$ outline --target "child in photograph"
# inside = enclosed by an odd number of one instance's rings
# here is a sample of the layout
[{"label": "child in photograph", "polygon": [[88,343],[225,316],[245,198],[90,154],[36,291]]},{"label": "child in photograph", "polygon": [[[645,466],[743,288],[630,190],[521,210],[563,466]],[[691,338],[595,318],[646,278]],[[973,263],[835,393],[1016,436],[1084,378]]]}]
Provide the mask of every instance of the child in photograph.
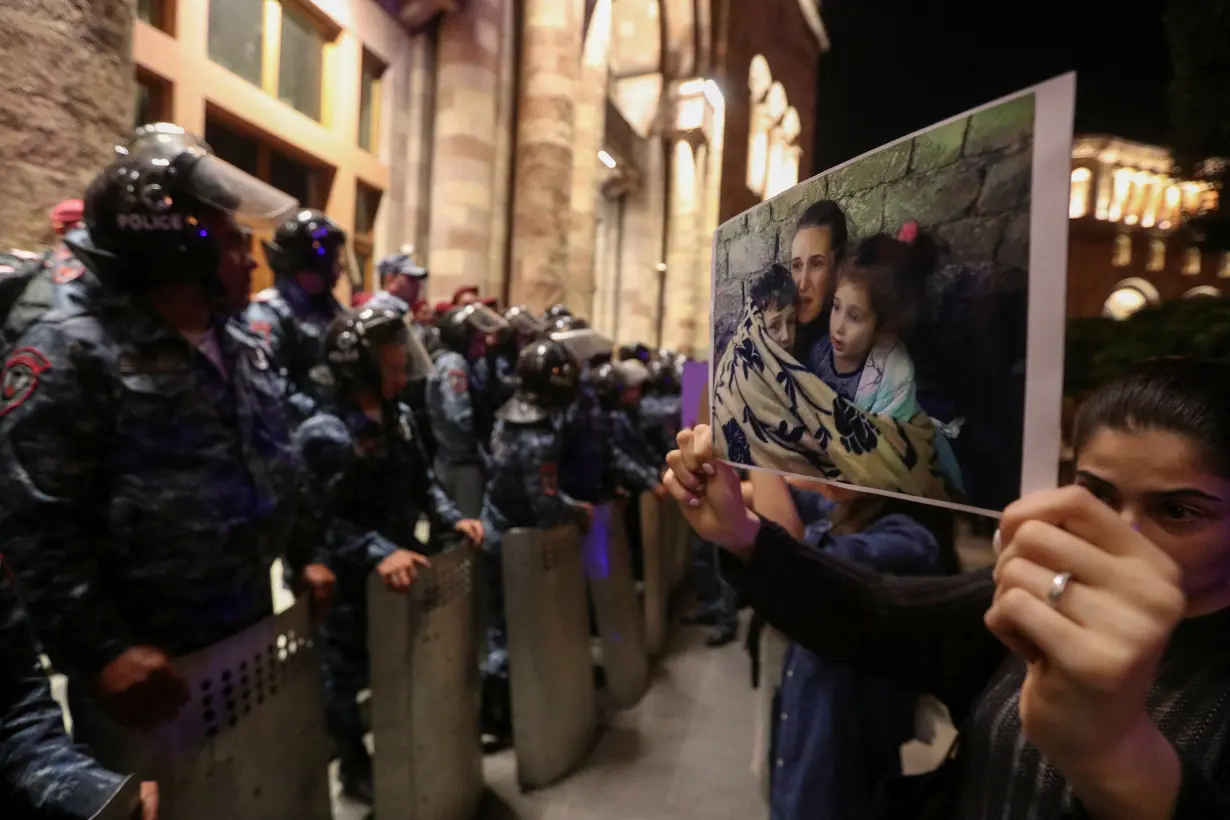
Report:
[{"label": "child in photograph", "polygon": [[801,362],[806,360],[811,350],[828,335],[829,310],[834,278],[834,270],[844,257],[848,240],[848,228],[844,213],[838,204],[831,200],[820,200],[808,207],[797,221],[790,248],[790,273],[797,293],[796,306],[797,327],[793,350],[795,358]]},{"label": "child in photograph", "polygon": [[796,334],[797,322],[797,292],[790,269],[775,263],[765,268],[750,289],[750,303],[759,310],[763,316],[766,334],[786,352],[792,351]]}]

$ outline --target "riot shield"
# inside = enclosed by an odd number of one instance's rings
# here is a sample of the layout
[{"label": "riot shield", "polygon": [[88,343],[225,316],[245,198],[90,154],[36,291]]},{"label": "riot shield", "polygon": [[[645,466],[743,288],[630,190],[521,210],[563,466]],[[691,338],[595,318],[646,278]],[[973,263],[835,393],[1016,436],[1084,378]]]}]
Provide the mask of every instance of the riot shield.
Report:
[{"label": "riot shield", "polygon": [[328,774],[329,742],[326,734],[320,665],[312,646],[307,600],[303,598],[287,611],[264,620],[230,639],[175,661],[175,667],[189,686],[192,698],[174,721],[147,733],[120,727],[79,686],[69,689],[74,726],[80,741],[89,745],[100,762],[115,771],[137,773],[141,779],[159,781],[160,816],[182,820],[216,820],[221,817],[248,820],[283,820],[289,816],[306,820],[331,820]]},{"label": "riot shield", "polygon": [[136,777],[129,777],[122,785],[117,794],[90,820],[132,820],[140,804],[140,779]]},{"label": "riot shield", "polygon": [[374,763],[375,813],[383,820],[472,820],[483,796],[482,753],[479,730],[480,686],[478,667],[474,664],[473,547],[466,542],[430,559],[433,566],[423,570],[407,596],[388,591],[377,574],[371,576],[368,593],[372,728],[375,748]]},{"label": "riot shield", "polygon": [[508,642],[513,731],[519,783],[524,790],[549,785],[570,772],[590,750],[597,732],[597,705],[590,650],[589,624],[579,531],[568,525],[550,530],[514,529],[503,536],[501,557]]},{"label": "riot shield", "polygon": [[664,542],[667,546],[665,550],[669,562],[668,573],[671,589],[675,591],[686,578],[690,555],[690,528],[677,503],[665,503],[662,512]]},{"label": "riot shield", "polygon": [[640,609],[633,580],[623,515],[609,503],[594,508],[593,524],[584,538],[582,546],[584,565],[602,644],[602,655],[607,687],[614,709],[625,709],[635,705],[642,697],[648,685],[648,659],[645,647],[643,616]]},{"label": "riot shield", "polygon": [[639,504],[643,559],[643,604],[647,652],[652,657],[658,656],[664,648],[667,628],[667,606],[669,594],[669,586],[666,574],[667,568],[664,552],[662,503],[650,491],[640,495]]}]

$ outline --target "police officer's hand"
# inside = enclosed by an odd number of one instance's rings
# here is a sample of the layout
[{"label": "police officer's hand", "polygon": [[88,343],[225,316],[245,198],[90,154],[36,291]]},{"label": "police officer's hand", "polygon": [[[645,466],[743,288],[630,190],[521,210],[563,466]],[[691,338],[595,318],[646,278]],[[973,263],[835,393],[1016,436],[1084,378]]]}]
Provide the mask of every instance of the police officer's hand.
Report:
[{"label": "police officer's hand", "polygon": [[315,563],[306,566],[302,571],[297,585],[296,592],[307,592],[311,593],[310,607],[313,620],[319,622],[328,611],[332,602],[336,581],[335,575],[325,564]]},{"label": "police officer's hand", "polygon": [[145,781],[141,783],[140,802],[133,816],[133,820],[157,820],[158,815],[159,797],[158,784],[153,781]]},{"label": "police officer's hand", "polygon": [[116,721],[125,726],[147,728],[173,720],[189,698],[189,688],[172,666],[167,656],[160,650],[151,646],[135,646],[128,649],[103,669],[97,681],[97,687],[103,703]]},{"label": "police officer's hand", "polygon": [[432,566],[427,558],[417,553],[407,550],[399,549],[382,561],[376,569],[388,589],[395,592],[402,593],[406,592],[417,579],[420,567]]},{"label": "police officer's hand", "polygon": [[484,539],[485,535],[484,527],[480,521],[475,519],[466,519],[461,521],[455,526],[455,530],[477,546],[481,545]]},{"label": "police officer's hand", "polygon": [[594,513],[594,504],[587,502],[577,502],[582,512],[582,519],[580,526],[583,533],[588,532],[592,524]]}]

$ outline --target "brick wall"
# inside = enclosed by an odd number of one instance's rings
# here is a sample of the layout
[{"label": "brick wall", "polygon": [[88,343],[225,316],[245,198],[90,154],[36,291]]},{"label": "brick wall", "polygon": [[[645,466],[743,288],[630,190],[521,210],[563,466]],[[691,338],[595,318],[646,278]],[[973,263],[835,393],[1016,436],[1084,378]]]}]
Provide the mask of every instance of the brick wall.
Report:
[{"label": "brick wall", "polygon": [[749,277],[771,261],[787,262],[795,221],[810,204],[821,199],[835,199],[845,211],[852,243],[882,231],[895,234],[909,218],[950,245],[952,261],[994,269],[1027,266],[1034,98],[1025,97],[970,116],[854,161],[834,171],[806,181],[764,205],[738,217],[719,228],[716,267],[716,356],[720,356],[742,310]]}]

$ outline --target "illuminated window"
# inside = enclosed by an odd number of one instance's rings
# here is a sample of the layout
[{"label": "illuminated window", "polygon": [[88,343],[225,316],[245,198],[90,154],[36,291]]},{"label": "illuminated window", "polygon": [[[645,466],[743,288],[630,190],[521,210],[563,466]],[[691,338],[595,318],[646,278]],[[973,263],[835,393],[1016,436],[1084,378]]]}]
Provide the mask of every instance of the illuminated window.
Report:
[{"label": "illuminated window", "polygon": [[1186,275],[1198,275],[1201,271],[1201,253],[1197,247],[1187,248],[1184,255],[1183,272]]},{"label": "illuminated window", "polygon": [[801,121],[797,111],[789,103],[784,87],[778,82],[774,82],[766,59],[758,54],[753,60],[749,72],[749,89],[751,97],[748,161],[746,183],[749,189],[766,200],[797,184],[801,150],[796,143],[801,130]]},{"label": "illuminated window", "polygon": [[1219,298],[1223,295],[1217,287],[1205,285],[1193,288],[1184,294],[1184,298],[1207,297]]},{"label": "illuminated window", "polygon": [[360,92],[359,146],[372,153],[377,151],[380,118],[381,79],[386,67],[369,53],[365,52],[362,66]]},{"label": "illuminated window", "polygon": [[1180,218],[1181,191],[1177,185],[1169,184],[1165,187],[1164,196],[1164,202],[1161,216],[1159,220],[1159,227],[1165,230],[1174,226]]},{"label": "illuminated window", "polygon": [[254,84],[261,85],[264,63],[264,36],[265,0],[209,0],[209,17],[208,48],[210,59],[227,69]]},{"label": "illuminated window", "polygon": [[1092,173],[1089,168],[1077,168],[1072,171],[1071,176],[1070,201],[1070,218],[1077,219],[1083,217],[1088,214]]},{"label": "illuminated window", "polygon": [[1116,237],[1115,242],[1112,264],[1117,267],[1124,267],[1130,265],[1132,251],[1131,240],[1129,236],[1122,234]]},{"label": "illuminated window", "polygon": [[321,120],[322,96],[322,80],[325,38],[320,29],[304,12],[287,3],[283,3],[278,80],[278,98],[315,120]]},{"label": "illuminated window", "polygon": [[1145,280],[1134,278],[1120,281],[1104,303],[1103,316],[1117,320],[1124,320],[1141,309],[1149,305],[1157,305],[1161,300],[1158,292],[1152,284]]},{"label": "illuminated window", "polygon": [[1123,218],[1135,177],[1135,172],[1129,168],[1118,168],[1113,175],[1113,188],[1108,217],[1110,221],[1119,221]]},{"label": "illuminated window", "polygon": [[1150,254],[1147,267],[1149,271],[1157,272],[1163,270],[1165,266],[1165,254],[1166,248],[1165,241],[1161,239],[1153,239],[1150,243]]},{"label": "illuminated window", "polygon": [[1218,274],[1219,278],[1230,278],[1230,252],[1222,253]]}]

